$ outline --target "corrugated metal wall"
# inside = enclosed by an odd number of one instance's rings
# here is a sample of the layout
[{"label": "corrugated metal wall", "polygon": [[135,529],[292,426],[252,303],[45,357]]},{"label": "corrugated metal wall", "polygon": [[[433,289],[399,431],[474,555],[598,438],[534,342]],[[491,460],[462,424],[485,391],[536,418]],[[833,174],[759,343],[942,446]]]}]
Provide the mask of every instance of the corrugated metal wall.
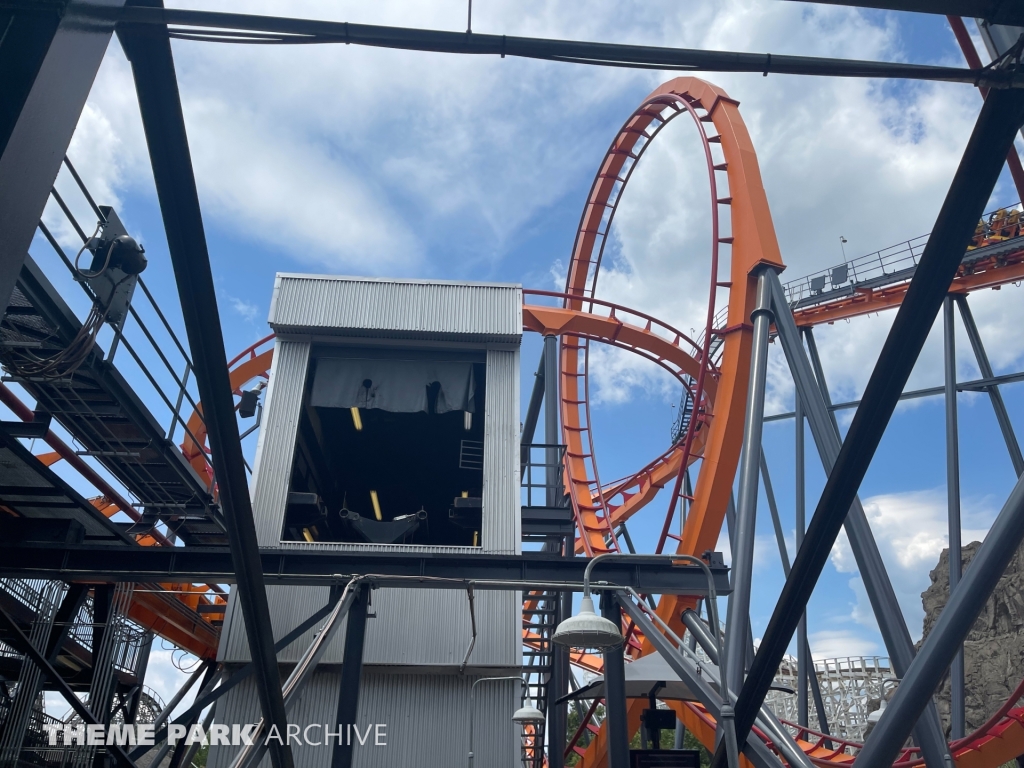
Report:
[{"label": "corrugated metal wall", "polygon": [[521,552],[521,522],[519,424],[520,384],[519,351],[487,350],[486,368],[485,449],[484,456],[482,545],[484,551],[513,554]]},{"label": "corrugated metal wall", "polygon": [[[456,667],[461,665],[471,638],[471,623],[467,594],[459,590],[379,589],[372,593],[372,608],[377,617],[368,621],[364,655],[364,664]],[[519,592],[480,591],[475,594],[475,609],[478,637],[468,663],[470,667],[517,667],[521,665],[522,653],[520,630],[521,597]],[[274,635],[278,640],[327,603],[328,587],[295,587],[269,586],[267,591]],[[233,598],[228,606],[218,659],[227,663],[244,663],[250,659],[243,619]],[[312,641],[316,628],[310,630],[278,655],[282,663],[295,663]],[[342,625],[325,653],[323,663],[340,663],[343,659],[345,629]]]},{"label": "corrugated metal wall", "polygon": [[[265,408],[253,480],[253,506],[260,546],[306,547],[320,550],[518,553],[521,549],[519,474],[519,342],[522,334],[521,289],[517,286],[394,281],[279,274],[271,314],[272,327],[283,333],[430,340],[444,344],[474,342],[487,349],[482,541],[481,548],[280,542],[293,462],[295,441],[311,354],[310,341],[278,339]],[[359,721],[388,723],[388,748],[360,747],[356,752],[356,766],[368,768],[412,765],[443,768],[464,763],[468,746],[469,688],[473,678],[456,674],[472,636],[467,594],[456,590],[383,589],[373,592],[372,605],[377,617],[368,622]],[[477,592],[475,602],[478,639],[468,663],[469,673],[488,667],[497,675],[517,674],[522,663],[520,592]],[[477,765],[511,767],[518,764],[518,728],[509,720],[518,703],[519,683],[481,683],[476,703]],[[328,587],[271,587],[267,591],[275,638],[280,638],[327,603]],[[336,714],[339,680],[336,666],[319,669],[289,719],[299,724],[332,722]],[[244,663],[250,658],[242,618],[233,596],[229,601],[218,658],[228,663]],[[218,711],[218,722],[249,722],[258,718],[258,701],[252,679],[227,693]],[[302,746],[295,750],[299,768],[328,768],[331,749]],[[281,663],[294,663],[314,638],[313,627],[280,654]],[[335,666],[342,662],[345,628],[341,627],[321,663]],[[210,768],[227,768],[234,748],[211,749]]]},{"label": "corrugated metal wall", "polygon": [[519,343],[522,332],[522,288],[518,285],[382,279],[292,274],[278,274],[269,319],[272,327],[279,333],[309,333],[374,336],[385,338],[427,338]]},{"label": "corrugated metal wall", "polygon": [[[357,723],[364,733],[367,725],[385,724],[386,746],[375,746],[372,732],[364,745],[354,747],[354,768],[448,768],[465,764],[469,746],[470,689],[476,677],[452,675],[417,675],[365,672],[361,686]],[[519,727],[510,720],[518,704],[520,684],[515,680],[481,682],[477,687],[473,707],[475,764],[487,768],[513,768],[519,764]],[[318,671],[311,679],[288,719],[301,725],[336,722],[340,679],[335,671]],[[255,682],[250,678],[226,694],[217,711],[216,721],[228,724],[254,722],[259,718]],[[297,768],[329,768],[332,747],[303,745],[293,747]],[[239,748],[215,746],[209,751],[209,768],[228,768]],[[310,729],[311,740],[322,740],[321,729]],[[263,759],[261,768],[270,767],[269,758]]]},{"label": "corrugated metal wall", "polygon": [[253,494],[253,512],[259,544],[263,546],[276,546],[281,537],[294,457],[296,438],[309,365],[310,342],[277,340],[258,443],[252,482]]}]

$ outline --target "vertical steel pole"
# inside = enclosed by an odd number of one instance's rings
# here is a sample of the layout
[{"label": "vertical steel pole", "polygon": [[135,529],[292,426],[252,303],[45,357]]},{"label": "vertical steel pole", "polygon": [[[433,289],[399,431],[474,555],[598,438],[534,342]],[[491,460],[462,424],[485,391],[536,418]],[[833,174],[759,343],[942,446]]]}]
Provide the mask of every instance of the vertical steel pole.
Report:
[{"label": "vertical steel pole", "polygon": [[[798,552],[802,543],[806,526],[805,515],[806,484],[805,475],[805,428],[802,399],[798,391],[795,395],[795,544]],[[809,644],[807,636],[807,615],[804,609],[798,627],[797,657],[798,665],[797,675],[798,691],[798,724],[808,728],[809,721],[808,680],[808,665],[811,660],[806,651]],[[818,714],[820,722],[822,712]]]},{"label": "vertical steel pole", "polygon": [[[360,691],[366,623],[370,588],[364,585],[358,588],[359,592],[349,610],[347,621],[337,714],[337,732],[346,731],[349,724],[354,724],[358,715],[358,701]],[[331,768],[351,768],[353,760],[353,746],[340,736],[333,749]]]},{"label": "vertical steel pole", "polygon": [[[1008,450],[1015,473],[1019,478],[1024,472],[1024,459],[998,385],[993,384],[987,388],[995,415]],[[994,378],[994,373],[965,295],[957,295],[955,298],[982,377],[987,378]]]},{"label": "vertical steel pole", "polygon": [[521,464],[526,465],[530,462],[529,445],[533,443],[541,407],[544,398],[545,386],[546,355],[542,350],[526,414],[524,419],[521,438]]},{"label": "vertical steel pole", "polygon": [[[830,472],[837,461],[842,445],[837,423],[831,409],[831,402],[813,334],[809,328],[804,331],[807,344],[806,352],[791,312],[786,304],[784,290],[776,276],[771,285],[778,334],[797,390],[801,395],[804,412],[825,471]],[[911,637],[876,542],[858,496],[854,495],[844,525],[874,614],[897,676],[901,676],[913,661],[914,649]],[[944,768],[949,751],[936,707],[932,702],[914,731],[927,765],[931,768]]]},{"label": "vertical steel pole", "polygon": [[[615,646],[604,651],[604,669],[606,712],[606,722],[608,731],[608,744],[609,768],[628,768],[630,762],[624,663],[622,646]],[[621,614],[618,602],[613,592],[607,591],[601,595],[601,609],[603,616],[621,628]]]},{"label": "vertical steel pole", "polygon": [[[946,439],[946,474],[948,513],[949,594],[953,592],[960,580],[962,572],[961,549],[961,529],[956,375],[955,332],[953,298],[947,295],[943,307]],[[963,647],[961,646],[950,667],[951,696],[950,725],[950,735],[953,740],[963,738],[965,734],[965,677]]]},{"label": "vertical steel pole", "polygon": [[[545,441],[550,447],[560,443],[559,420],[558,374],[558,336],[544,336],[544,387]],[[546,469],[547,503],[549,507],[557,506],[560,500],[556,498],[556,488],[558,484],[558,451],[554,448],[547,448],[545,461]]]},{"label": "vertical steel pole", "polygon": [[[765,492],[776,534],[784,575],[788,578],[791,569],[789,557],[783,534],[780,517],[775,499],[766,457],[762,448],[760,459],[760,466],[765,488]],[[825,734],[830,734],[827,716],[824,705],[818,678],[812,665],[809,669],[809,682],[813,685],[811,689],[818,715],[819,730]],[[798,641],[798,678],[799,672],[800,657],[808,661],[813,658],[810,651],[805,632],[802,641]],[[805,694],[804,706],[806,709],[806,684],[804,688]],[[808,668],[804,667],[804,673],[807,677]],[[830,742],[826,742],[825,747],[830,749]],[[750,647],[752,650],[753,644],[751,637]]]},{"label": "vertical steel pole", "polygon": [[758,277],[756,305],[752,314],[753,328],[753,341],[751,355],[751,370],[744,429],[744,440],[740,461],[736,518],[732,568],[733,574],[733,591],[729,598],[725,652],[729,678],[726,683],[731,690],[739,691],[743,684],[747,658],[747,639],[750,628],[749,613],[755,534],[757,498],[768,350],[769,330],[772,320],[770,305],[769,277],[770,269],[764,267]]}]

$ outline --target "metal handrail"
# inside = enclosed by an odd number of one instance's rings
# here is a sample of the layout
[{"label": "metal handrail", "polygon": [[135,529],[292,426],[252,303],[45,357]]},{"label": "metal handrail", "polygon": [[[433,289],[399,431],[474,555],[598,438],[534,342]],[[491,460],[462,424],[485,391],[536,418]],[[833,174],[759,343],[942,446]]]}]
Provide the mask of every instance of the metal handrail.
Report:
[{"label": "metal handrail", "polygon": [[[783,284],[788,303],[792,304],[810,296],[826,296],[829,291],[848,285],[855,285],[894,274],[915,267],[930,235],[928,233],[853,259],[808,274]],[[977,236],[983,239],[996,235],[992,227],[1000,211],[1020,210],[1021,204],[1017,203],[986,214],[979,224],[984,230]],[[833,282],[832,278],[836,271],[846,269],[846,279]],[[822,281],[820,288],[813,288],[812,283],[816,278]]]}]

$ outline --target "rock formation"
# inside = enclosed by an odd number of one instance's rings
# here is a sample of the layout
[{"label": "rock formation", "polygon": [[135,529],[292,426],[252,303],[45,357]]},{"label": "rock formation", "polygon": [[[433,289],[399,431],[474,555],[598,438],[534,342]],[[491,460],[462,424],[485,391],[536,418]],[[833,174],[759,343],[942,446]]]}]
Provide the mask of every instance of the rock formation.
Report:
[{"label": "rock formation", "polygon": [[[965,652],[966,734],[970,733],[981,725],[1002,705],[1024,677],[1024,547],[1014,556],[967,637],[964,646]],[[936,568],[930,572],[931,584],[921,595],[925,612],[924,637],[928,635],[947,601],[949,593],[949,549],[942,551]],[[950,717],[950,682],[948,673],[936,693],[936,702],[948,736]],[[980,546],[980,542],[973,542],[962,547],[964,573]]]}]

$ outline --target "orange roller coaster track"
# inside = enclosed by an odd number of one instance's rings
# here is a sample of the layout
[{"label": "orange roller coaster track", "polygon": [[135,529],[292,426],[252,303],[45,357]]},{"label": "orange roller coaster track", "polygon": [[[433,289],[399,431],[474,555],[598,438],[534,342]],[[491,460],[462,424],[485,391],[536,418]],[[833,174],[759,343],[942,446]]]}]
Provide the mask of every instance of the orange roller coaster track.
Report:
[{"label": "orange roller coaster track", "polygon": [[[657,550],[673,538],[678,553],[698,554],[714,547],[720,534],[739,459],[748,384],[756,271],[762,264],[784,269],[754,149],[736,102],[720,88],[694,77],[672,79],[652,93],[623,125],[601,163],[580,222],[564,292],[524,290],[523,330],[561,338],[560,411],[566,454],[566,480],[578,526],[575,552],[590,556],[617,549],[615,527],[650,503],[664,486],[674,487]],[[607,236],[622,194],[645,149],[668,122],[683,113],[690,115],[700,132],[711,182],[713,246],[707,322],[699,341],[642,312],[594,297]],[[674,376],[693,400],[692,417],[673,446],[631,475],[602,486],[598,472],[589,409],[589,349],[592,342],[625,349],[648,359]],[[1018,691],[980,730],[950,746],[960,768],[992,768],[1024,751],[1024,709],[1011,707],[1024,691],[1024,681]],[[810,325],[899,305],[906,285],[895,285],[890,291],[853,292],[832,305],[793,311],[801,324]],[[848,765],[859,745],[788,724],[813,764],[820,766]],[[981,269],[965,267],[952,289],[965,292],[1018,280],[1024,240],[1020,248]],[[229,365],[231,386],[237,397],[252,380],[268,378],[273,358],[272,335],[244,350]],[[215,489],[201,412],[192,414],[182,451]],[[714,746],[715,722],[699,704],[670,702],[685,725],[710,749]],[[700,463],[682,535],[669,534],[684,470]],[[681,634],[680,614],[695,602],[687,597],[663,596],[656,611],[673,629]],[[603,766],[607,758],[606,733],[600,728],[586,749],[577,748],[581,766]],[[572,663],[591,671],[600,671],[601,657],[573,653]],[[628,713],[630,732],[637,730],[646,700],[630,702]],[[634,634],[627,653],[641,656],[653,649],[642,635]],[[907,749],[895,765],[906,768],[923,764],[915,749]],[[719,232],[718,207],[729,206],[731,233]],[[523,644],[533,645],[538,639],[524,630]],[[715,306],[727,291],[724,309],[716,315]]]}]

